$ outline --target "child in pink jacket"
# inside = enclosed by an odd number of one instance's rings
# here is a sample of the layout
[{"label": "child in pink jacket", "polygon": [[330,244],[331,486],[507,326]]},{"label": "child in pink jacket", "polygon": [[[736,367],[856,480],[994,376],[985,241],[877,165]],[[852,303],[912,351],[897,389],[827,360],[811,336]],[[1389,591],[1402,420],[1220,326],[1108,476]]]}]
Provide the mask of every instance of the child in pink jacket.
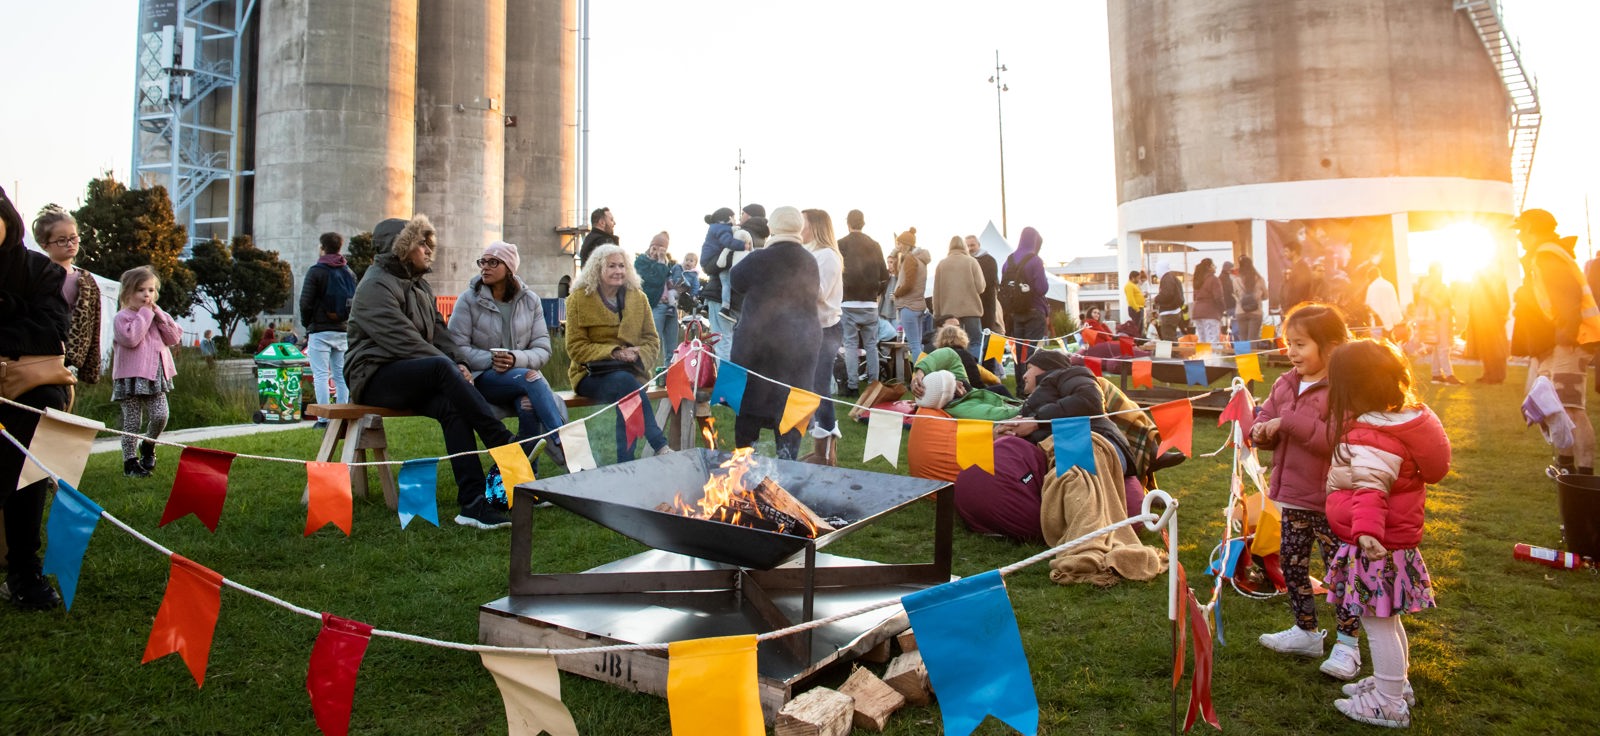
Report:
[{"label": "child in pink jacket", "polygon": [[[172,318],[156,305],[161,281],[149,266],[127,270],[121,277],[120,311],[114,317],[113,400],[122,403],[122,431],[138,433],[142,417],[148,414],[148,427],[144,434],[152,439],[160,435],[168,420],[167,394],[172,388],[176,371],[170,347],[181,341],[181,331]],[[148,441],[138,442],[138,458],[135,458],[135,438],[125,434],[121,439],[125,475],[129,477],[149,477],[155,467],[154,444]]]}]

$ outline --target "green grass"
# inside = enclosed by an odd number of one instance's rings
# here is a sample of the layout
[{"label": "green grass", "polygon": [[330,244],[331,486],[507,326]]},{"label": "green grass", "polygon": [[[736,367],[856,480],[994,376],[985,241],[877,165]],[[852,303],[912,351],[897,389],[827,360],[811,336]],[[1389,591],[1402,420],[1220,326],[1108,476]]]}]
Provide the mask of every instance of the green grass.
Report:
[{"label": "green grass", "polygon": [[[1563,572],[1512,560],[1514,542],[1560,546],[1554,490],[1539,472],[1547,459],[1543,443],[1518,415],[1521,370],[1504,387],[1423,387],[1455,444],[1455,467],[1446,481],[1431,489],[1424,551],[1435,577],[1440,608],[1408,618],[1418,706],[1412,731],[1422,734],[1588,733],[1600,719],[1600,705],[1589,692],[1600,678],[1600,580],[1591,572]],[[90,543],[74,611],[36,614],[0,609],[8,674],[0,682],[0,734],[317,733],[303,687],[317,624],[254,598],[225,591],[204,689],[197,689],[178,657],[138,664],[166,583],[167,561],[104,522]],[[330,528],[303,538],[302,471],[295,466],[240,460],[235,464],[222,523],[214,536],[192,517],[157,527],[177,463],[164,449],[155,479],[134,482],[117,473],[115,453],[91,457],[82,488],[106,510],[169,547],[235,580],[304,606],[362,620],[381,628],[458,641],[475,641],[477,606],[506,594],[508,532],[475,532],[450,524],[452,486],[440,482],[442,529],[417,520],[404,532],[379,498],[356,500],[352,538]],[[1165,733],[1169,709],[1170,662],[1164,579],[1100,589],[1052,585],[1042,564],[1007,579],[1042,711],[1040,733]],[[1317,672],[1317,661],[1275,655],[1253,643],[1256,635],[1289,625],[1283,600],[1253,601],[1227,591],[1222,602],[1227,645],[1216,650],[1215,703],[1227,734],[1370,734],[1331,709],[1338,684]],[[499,733],[506,727],[498,691],[475,655],[374,638],[359,676],[352,734]],[[1206,601],[1209,581],[1198,573],[1220,532],[1219,509],[1226,495],[1226,460],[1196,458],[1162,475],[1163,485],[1181,498],[1181,557]],[[563,694],[582,732],[591,736],[669,733],[666,701],[563,674]],[[575,572],[631,554],[639,545],[560,509],[540,509],[536,515],[535,570]],[[932,504],[914,504],[828,549],[884,562],[922,559],[932,530]],[[957,530],[954,572],[965,576],[995,569],[1038,550]],[[232,451],[311,458],[318,438],[308,429],[213,443]],[[391,446],[401,458],[441,452],[437,426],[423,418],[391,422]],[[900,711],[886,732],[906,736],[941,731],[937,705]],[[1223,435],[1204,415],[1197,417],[1196,452],[1215,449]],[[842,459],[856,466],[865,427],[847,423]],[[611,421],[592,423],[596,453],[609,454]],[[1012,733],[991,718],[978,734]],[[868,469],[891,470],[878,459]]]},{"label": "green grass", "polygon": [[[174,349],[175,368],[174,389],[168,394],[169,410],[168,430],[220,425],[246,423],[260,406],[253,366],[248,375],[228,379],[216,363],[206,361],[195,348]],[[98,384],[80,384],[76,391],[73,413],[103,422],[109,427],[121,428],[121,404],[112,400],[112,371],[107,369]]]}]

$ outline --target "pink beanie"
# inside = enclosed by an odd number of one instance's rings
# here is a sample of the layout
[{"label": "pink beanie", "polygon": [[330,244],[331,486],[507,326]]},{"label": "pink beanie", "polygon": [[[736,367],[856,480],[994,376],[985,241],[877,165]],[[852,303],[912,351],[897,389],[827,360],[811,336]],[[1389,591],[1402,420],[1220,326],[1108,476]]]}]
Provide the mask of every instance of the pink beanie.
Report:
[{"label": "pink beanie", "polygon": [[483,252],[481,257],[498,259],[507,264],[511,273],[517,273],[520,265],[520,258],[515,245],[501,241],[495,241],[487,246]]}]

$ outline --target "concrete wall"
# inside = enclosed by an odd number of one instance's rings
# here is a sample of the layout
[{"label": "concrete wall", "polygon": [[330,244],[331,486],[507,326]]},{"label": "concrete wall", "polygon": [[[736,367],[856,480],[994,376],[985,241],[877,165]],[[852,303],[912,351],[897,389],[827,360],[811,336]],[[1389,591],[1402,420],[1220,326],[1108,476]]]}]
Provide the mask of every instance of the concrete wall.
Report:
[{"label": "concrete wall", "polygon": [[302,275],[318,254],[317,236],[330,230],[348,236],[369,229],[386,217],[411,215],[413,198],[418,0],[341,0],[337,1],[265,0],[260,7],[260,79],[257,92],[254,236],[259,247],[278,251],[293,267],[297,292]]},{"label": "concrete wall", "polygon": [[504,106],[506,89],[506,0],[430,0],[421,4],[418,29],[415,209],[429,216],[439,235],[431,282],[438,295],[458,295],[477,271],[474,262],[485,245],[502,237],[505,176]]},{"label": "concrete wall", "polygon": [[555,297],[558,280],[573,271],[572,255],[562,252],[562,239],[554,232],[557,227],[574,225],[575,110],[576,0],[515,0],[507,4],[506,87],[505,115],[517,118],[517,126],[505,128],[504,239],[518,245],[522,264],[519,275],[542,297]]},{"label": "concrete wall", "polygon": [[1118,196],[1121,203],[1155,195],[1256,183],[1375,177],[1447,177],[1510,182],[1506,105],[1500,81],[1467,18],[1443,1],[1389,0],[1209,0],[1108,0]]}]

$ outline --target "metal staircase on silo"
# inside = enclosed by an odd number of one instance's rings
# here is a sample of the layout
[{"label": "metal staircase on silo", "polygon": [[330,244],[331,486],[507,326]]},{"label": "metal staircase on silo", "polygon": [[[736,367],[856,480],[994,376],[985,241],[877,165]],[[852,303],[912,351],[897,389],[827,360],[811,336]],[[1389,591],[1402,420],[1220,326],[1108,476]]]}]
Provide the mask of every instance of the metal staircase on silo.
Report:
[{"label": "metal staircase on silo", "polygon": [[1541,124],[1541,114],[1536,81],[1527,72],[1522,63],[1519,46],[1506,32],[1498,0],[1453,0],[1455,10],[1464,11],[1471,21],[1502,81],[1507,97],[1509,113],[1509,131],[1513,192],[1519,213],[1524,207]]}]

